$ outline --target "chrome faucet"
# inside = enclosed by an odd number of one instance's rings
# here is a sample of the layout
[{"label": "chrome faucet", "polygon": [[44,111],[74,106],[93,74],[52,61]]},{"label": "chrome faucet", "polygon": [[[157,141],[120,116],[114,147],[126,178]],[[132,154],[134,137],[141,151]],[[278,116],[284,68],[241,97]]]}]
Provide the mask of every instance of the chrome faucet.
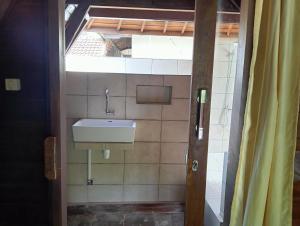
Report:
[{"label": "chrome faucet", "polygon": [[106,110],[105,111],[107,115],[111,115],[115,113],[113,112],[115,111],[109,110],[109,91],[106,87],[105,91],[106,101]]}]

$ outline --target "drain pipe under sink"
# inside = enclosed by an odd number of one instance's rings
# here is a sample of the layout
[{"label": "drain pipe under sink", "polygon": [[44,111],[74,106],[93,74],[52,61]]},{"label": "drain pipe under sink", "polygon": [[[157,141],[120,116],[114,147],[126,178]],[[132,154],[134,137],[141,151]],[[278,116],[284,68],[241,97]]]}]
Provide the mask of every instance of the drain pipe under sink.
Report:
[{"label": "drain pipe under sink", "polygon": [[93,185],[93,181],[92,177],[91,173],[92,175],[92,150],[90,149],[88,149],[88,154],[87,152],[88,156],[88,172],[87,185]]}]

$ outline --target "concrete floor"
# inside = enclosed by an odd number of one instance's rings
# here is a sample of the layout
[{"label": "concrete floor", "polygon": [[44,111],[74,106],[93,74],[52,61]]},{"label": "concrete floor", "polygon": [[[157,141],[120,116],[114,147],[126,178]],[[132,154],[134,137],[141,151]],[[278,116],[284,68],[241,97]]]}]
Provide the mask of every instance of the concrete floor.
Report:
[{"label": "concrete floor", "polygon": [[88,215],[84,216],[68,216],[68,226],[184,226],[184,213],[173,213],[175,214],[169,213],[134,213],[130,214],[110,213],[98,213],[97,215],[92,217]]},{"label": "concrete floor", "polygon": [[156,209],[156,210],[150,208],[142,205],[135,210],[131,208],[125,207],[121,205],[108,205],[102,204],[90,205],[77,205],[68,207],[68,226],[184,226],[184,218],[183,207],[178,205],[172,208],[172,203],[170,208],[163,205],[160,210]]}]

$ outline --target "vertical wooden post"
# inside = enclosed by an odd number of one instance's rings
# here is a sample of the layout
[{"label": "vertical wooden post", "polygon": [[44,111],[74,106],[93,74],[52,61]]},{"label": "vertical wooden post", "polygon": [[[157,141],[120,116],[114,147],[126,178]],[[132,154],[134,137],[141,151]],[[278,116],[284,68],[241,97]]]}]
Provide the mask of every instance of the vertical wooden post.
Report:
[{"label": "vertical wooden post", "polygon": [[49,44],[48,48],[49,60],[49,88],[50,110],[50,120],[51,136],[56,137],[56,173],[57,171],[56,180],[51,181],[50,188],[52,203],[51,207],[52,211],[51,215],[52,221],[52,225],[59,226],[67,226],[67,215],[66,184],[66,131],[64,95],[65,75],[64,57],[65,55],[65,40],[64,36],[65,32],[64,19],[65,0],[52,0],[48,2],[48,16],[49,20],[48,25],[48,32]]},{"label": "vertical wooden post", "polygon": [[[204,222],[205,193],[206,183],[206,174],[207,160],[209,127],[210,107],[210,97],[201,112],[203,115],[202,119],[203,135],[201,141],[197,138],[195,130],[197,120],[198,98],[199,89],[205,89],[209,97],[211,93],[214,55],[217,10],[217,4],[216,0],[196,0],[195,19],[194,47],[193,66],[192,78],[191,101],[190,126],[189,149],[186,197],[185,226],[203,226]],[[194,164],[198,162],[198,170],[192,169]]]}]

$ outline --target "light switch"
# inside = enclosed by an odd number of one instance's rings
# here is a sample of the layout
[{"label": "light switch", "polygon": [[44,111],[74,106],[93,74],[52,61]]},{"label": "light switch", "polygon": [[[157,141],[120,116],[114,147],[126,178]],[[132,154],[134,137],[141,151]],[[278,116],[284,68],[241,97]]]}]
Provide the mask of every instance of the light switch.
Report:
[{"label": "light switch", "polygon": [[20,79],[12,78],[14,79],[5,79],[5,90],[8,91],[20,91],[21,89],[21,83]]}]

